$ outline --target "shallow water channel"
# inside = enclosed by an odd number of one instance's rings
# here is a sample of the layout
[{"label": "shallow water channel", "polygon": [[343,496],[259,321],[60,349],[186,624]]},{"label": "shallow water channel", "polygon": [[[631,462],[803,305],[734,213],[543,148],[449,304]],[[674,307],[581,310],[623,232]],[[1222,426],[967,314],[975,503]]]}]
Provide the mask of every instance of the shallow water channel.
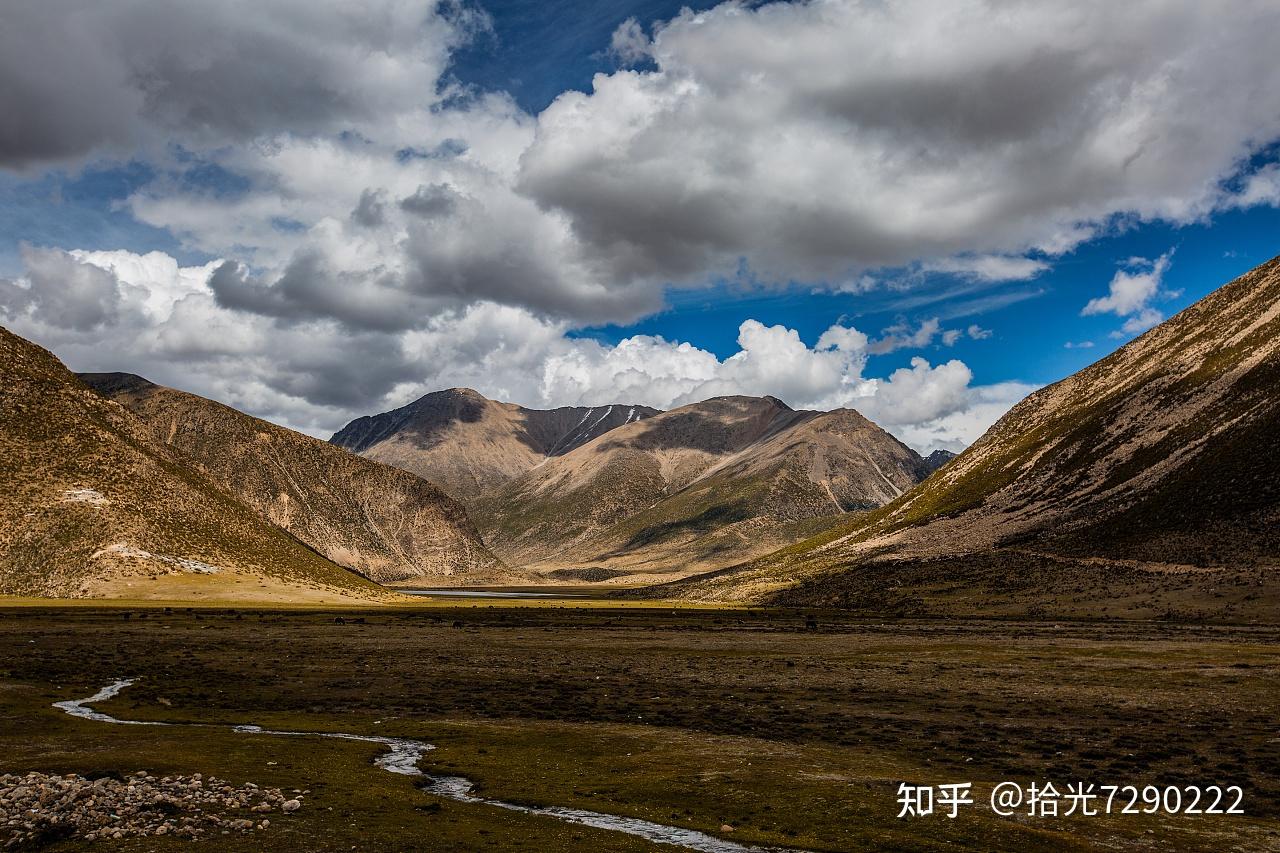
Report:
[{"label": "shallow water channel", "polygon": [[[425,779],[422,790],[432,795],[462,802],[476,803],[518,812],[545,816],[571,823],[630,834],[654,842],[706,853],[795,853],[791,848],[760,847],[733,842],[693,830],[660,824],[644,820],[560,806],[528,806],[483,797],[474,793],[472,782],[464,777],[448,776],[431,776],[422,772],[417,765],[420,758],[435,746],[425,741],[344,733],[301,732],[269,730],[253,725],[237,725],[229,727],[237,733],[289,737],[321,737],[382,744],[387,751],[374,760],[374,765],[388,772]],[[102,723],[172,727],[209,725],[197,723],[171,723],[119,719],[92,709],[91,705],[113,698],[138,679],[130,678],[115,681],[88,698],[53,703],[55,707],[73,716]]]}]

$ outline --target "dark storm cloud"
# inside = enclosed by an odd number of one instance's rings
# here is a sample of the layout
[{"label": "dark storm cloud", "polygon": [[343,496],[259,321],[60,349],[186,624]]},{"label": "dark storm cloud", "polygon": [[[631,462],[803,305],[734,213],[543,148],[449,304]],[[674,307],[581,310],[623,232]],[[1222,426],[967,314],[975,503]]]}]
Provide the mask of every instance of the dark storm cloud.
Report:
[{"label": "dark storm cloud", "polygon": [[217,268],[209,279],[209,285],[219,305],[233,310],[244,311],[271,317],[288,317],[287,303],[280,292],[254,282],[249,275],[247,269],[234,261],[226,261]]},{"label": "dark storm cloud", "polygon": [[446,185],[438,184],[429,186],[425,185],[421,186],[411,195],[402,199],[399,203],[401,209],[415,216],[425,217],[446,216],[453,212],[458,194]]},{"label": "dark storm cloud", "polygon": [[316,335],[309,344],[304,336],[295,336],[289,349],[277,352],[272,363],[260,379],[270,388],[282,394],[307,401],[312,405],[335,407],[354,412],[370,411],[399,383],[420,380],[423,368],[406,358],[396,337],[375,333],[357,333],[345,335],[341,346],[336,347],[324,336]]},{"label": "dark storm cloud", "polygon": [[218,305],[233,310],[247,312],[289,324],[325,319],[336,320],[351,329],[387,332],[398,332],[420,325],[422,318],[433,307],[430,301],[405,291],[394,276],[374,270],[359,275],[334,273],[318,253],[307,251],[296,254],[279,277],[270,282],[257,279],[242,265],[228,261],[217,268],[208,281]]},{"label": "dark storm cloud", "polygon": [[898,0],[892,3],[830,2],[727,5],[702,13],[687,12],[657,29],[649,52],[658,70],[596,76],[591,93],[567,92],[540,115],[537,139],[522,158],[518,187],[545,206],[567,214],[588,253],[608,262],[615,275],[660,277],[688,283],[746,264],[758,278],[773,281],[831,281],[863,270],[935,261],[959,254],[1062,253],[1093,234],[1117,214],[1187,223],[1230,203],[1222,186],[1255,151],[1280,137],[1280,70],[1268,45],[1280,22],[1280,6],[1263,0],[1208,5],[1190,0],[1080,3]]},{"label": "dark storm cloud", "polygon": [[64,330],[89,331],[113,322],[117,317],[121,300],[118,282],[114,275],[96,266],[80,262],[70,254],[57,250],[25,247],[22,252],[26,273],[24,285],[16,281],[0,278],[0,316],[30,315],[32,319]]},{"label": "dark storm cloud", "polygon": [[346,124],[373,121],[430,103],[450,48],[466,37],[475,20],[452,5],[441,16],[433,3],[382,0],[356,5],[339,2],[220,0],[177,4],[160,0],[11,0],[0,9],[0,166],[14,167],[76,159],[99,149],[119,151],[175,137],[193,144],[221,145],[279,132],[308,133],[340,129]]},{"label": "dark storm cloud", "polygon": [[386,194],[384,190],[367,189],[362,192],[359,202],[351,214],[351,219],[355,224],[367,228],[376,228],[386,223]]}]

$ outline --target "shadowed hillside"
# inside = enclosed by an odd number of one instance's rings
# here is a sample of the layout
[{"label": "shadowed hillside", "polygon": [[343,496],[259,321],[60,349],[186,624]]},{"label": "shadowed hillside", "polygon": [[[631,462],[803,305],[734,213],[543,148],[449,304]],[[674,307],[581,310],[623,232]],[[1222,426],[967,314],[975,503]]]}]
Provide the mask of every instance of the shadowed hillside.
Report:
[{"label": "shadowed hillside", "polygon": [[966,451],[915,490],[877,512],[747,565],[660,591],[700,598],[751,598],[798,605],[828,605],[882,612],[938,613],[956,612],[1252,618],[1280,613],[1276,576],[1280,560],[1280,473],[1275,441],[1280,432],[1280,262],[1278,258],[1235,280],[1096,364],[1025,399]]},{"label": "shadowed hillside", "polygon": [[183,456],[202,474],[269,520],[334,562],[381,583],[497,583],[517,578],[490,554],[461,506],[420,477],[361,458],[327,443],[257,419],[210,400],[154,384],[134,375],[114,373],[80,375],[86,384],[127,407],[148,426],[153,439]]},{"label": "shadowed hillside", "polygon": [[386,593],[365,579],[330,562],[283,531],[262,520],[257,513],[189,468],[179,456],[153,440],[152,432],[126,409],[88,389],[49,352],[0,328],[0,498],[0,591],[7,594],[79,597],[267,599],[309,601],[383,597]]}]

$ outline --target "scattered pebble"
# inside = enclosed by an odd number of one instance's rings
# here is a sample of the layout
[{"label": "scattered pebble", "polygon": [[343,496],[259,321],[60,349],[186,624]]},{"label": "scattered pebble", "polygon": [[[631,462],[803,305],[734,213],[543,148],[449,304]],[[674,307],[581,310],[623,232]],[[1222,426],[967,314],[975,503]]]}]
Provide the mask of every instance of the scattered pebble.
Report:
[{"label": "scattered pebble", "polygon": [[[246,833],[268,829],[271,820],[258,816],[271,811],[295,812],[303,805],[299,799],[286,797],[279,788],[261,788],[251,782],[239,787],[211,776],[191,775],[158,778],[142,770],[123,780],[106,777],[91,780],[74,774],[62,776],[37,773],[0,775],[0,841],[7,850],[77,837],[87,841],[113,841],[131,837],[170,836],[195,840],[210,834]],[[238,810],[251,814],[251,818],[227,813]]]}]

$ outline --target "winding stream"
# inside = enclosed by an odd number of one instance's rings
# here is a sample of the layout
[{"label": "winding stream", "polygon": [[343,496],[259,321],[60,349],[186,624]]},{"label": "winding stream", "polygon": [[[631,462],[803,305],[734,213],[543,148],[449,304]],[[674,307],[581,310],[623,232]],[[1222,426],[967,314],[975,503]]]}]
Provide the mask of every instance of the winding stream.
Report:
[{"label": "winding stream", "polygon": [[[271,730],[252,725],[236,725],[229,728],[238,733],[296,737],[322,737],[382,744],[387,750],[373,762],[376,766],[388,772],[426,779],[423,790],[436,796],[461,802],[481,804],[517,812],[545,816],[571,823],[620,832],[640,837],[655,843],[675,846],[703,853],[800,853],[789,848],[762,847],[736,843],[693,830],[660,824],[644,820],[560,806],[528,806],[482,797],[473,792],[474,784],[464,777],[428,776],[416,766],[423,755],[435,747],[430,743],[408,739],[341,733],[300,732]],[[77,718],[112,724],[162,726],[207,726],[213,724],[191,723],[171,723],[119,719],[92,709],[91,705],[113,698],[138,679],[120,679],[84,699],[55,702],[53,706]]]}]

